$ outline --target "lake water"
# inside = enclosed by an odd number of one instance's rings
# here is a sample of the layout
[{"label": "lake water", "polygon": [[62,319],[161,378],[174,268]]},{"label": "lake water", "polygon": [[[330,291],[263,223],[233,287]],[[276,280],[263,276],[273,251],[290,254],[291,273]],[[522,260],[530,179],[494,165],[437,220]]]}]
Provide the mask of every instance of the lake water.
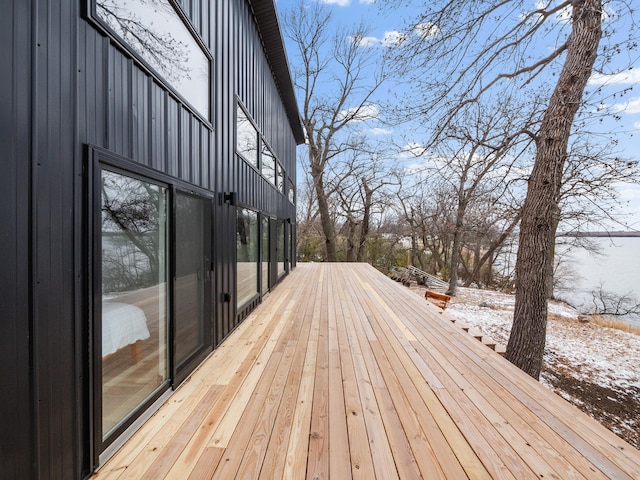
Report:
[{"label": "lake water", "polygon": [[[602,255],[593,256],[585,248],[574,248],[568,253],[569,257],[565,264],[576,273],[575,277],[569,281],[570,291],[557,292],[557,296],[566,300],[574,306],[585,311],[593,310],[593,296],[591,292],[598,289],[602,286],[602,290],[619,296],[628,294],[632,296],[640,303],[640,237],[593,238],[589,241],[595,244]],[[620,319],[640,328],[640,315],[620,317]],[[562,246],[557,251],[562,252]]]}]

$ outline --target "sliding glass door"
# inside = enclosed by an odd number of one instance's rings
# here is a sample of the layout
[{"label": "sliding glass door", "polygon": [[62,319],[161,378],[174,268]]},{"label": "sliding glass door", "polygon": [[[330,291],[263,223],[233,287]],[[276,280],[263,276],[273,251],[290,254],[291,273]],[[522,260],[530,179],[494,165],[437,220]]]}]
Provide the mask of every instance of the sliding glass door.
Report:
[{"label": "sliding glass door", "polygon": [[92,336],[93,420],[95,455],[99,462],[107,458],[126,438],[169,390],[184,381],[213,348],[212,300],[213,296],[213,198],[209,192],[194,189],[139,166],[130,164],[101,152],[94,165],[92,209],[93,213],[92,245],[93,271],[92,300],[93,312],[90,330]]},{"label": "sliding glass door", "polygon": [[99,229],[101,301],[96,348],[100,353],[100,421],[98,426],[103,444],[107,444],[126,427],[134,413],[153,399],[169,381],[168,323],[168,187],[112,171],[103,168],[100,173],[100,225]]},{"label": "sliding glass door", "polygon": [[175,373],[174,384],[179,383],[190,371],[192,366],[212,348],[212,336],[210,298],[211,286],[211,199],[176,190],[175,201],[175,270],[174,293],[174,357]]},{"label": "sliding glass door", "polygon": [[271,262],[270,248],[271,244],[270,239],[270,219],[266,216],[262,216],[261,254],[261,294],[264,295],[269,292],[270,286],[270,260]]}]

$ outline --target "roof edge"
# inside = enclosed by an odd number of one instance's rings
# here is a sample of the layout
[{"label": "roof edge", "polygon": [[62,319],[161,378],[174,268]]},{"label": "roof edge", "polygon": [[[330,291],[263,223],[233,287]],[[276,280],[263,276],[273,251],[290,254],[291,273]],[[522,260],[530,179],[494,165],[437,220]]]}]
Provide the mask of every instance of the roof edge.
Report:
[{"label": "roof edge", "polygon": [[252,8],[254,16],[267,58],[282,99],[295,139],[298,145],[305,143],[305,138],[302,126],[296,97],[279,21],[275,5],[275,0],[248,0]]}]

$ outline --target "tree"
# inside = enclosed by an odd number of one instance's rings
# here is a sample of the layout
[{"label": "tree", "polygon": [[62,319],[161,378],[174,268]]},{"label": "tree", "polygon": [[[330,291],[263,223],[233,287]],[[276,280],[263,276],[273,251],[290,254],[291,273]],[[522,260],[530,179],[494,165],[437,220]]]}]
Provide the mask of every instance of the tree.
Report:
[{"label": "tree", "polygon": [[331,164],[338,161],[343,154],[359,147],[358,137],[353,138],[351,128],[377,116],[377,108],[372,102],[372,97],[383,81],[382,73],[375,73],[375,51],[362,45],[367,33],[361,25],[350,31],[341,31],[331,38],[330,33],[331,11],[319,2],[310,4],[301,2],[285,17],[285,34],[294,42],[296,58],[293,69],[295,86],[301,94],[302,109],[302,122],[307,141],[309,172],[312,179],[325,246],[327,261],[337,261],[336,227],[332,219],[330,208],[330,197],[334,192],[329,185],[331,179],[327,178]]},{"label": "tree", "polygon": [[371,144],[362,138],[362,147],[353,151],[350,156],[340,163],[340,171],[332,170],[332,176],[337,184],[334,188],[338,202],[339,215],[344,221],[343,227],[346,231],[347,243],[346,261],[351,262],[356,261],[361,262],[365,260],[365,244],[370,232],[373,214],[381,211],[386,204],[388,188],[397,184],[394,167],[385,156],[376,149],[370,151],[366,151],[366,145]]},{"label": "tree", "polygon": [[[123,7],[116,0],[96,0],[96,6],[97,14],[115,31],[140,55],[170,80],[175,80],[183,77],[187,77],[191,74],[189,66],[189,45],[177,40],[174,36],[159,29],[153,23],[153,19],[142,18],[129,8]],[[157,14],[169,18],[176,16],[175,9],[165,0],[137,0],[144,5],[149,4]]]},{"label": "tree", "polygon": [[563,172],[572,125],[597,56],[598,48],[602,33],[602,15],[603,5],[600,0],[585,0],[572,3],[572,31],[566,43],[566,58],[556,86],[536,137],[536,156],[523,208],[516,265],[516,298],[514,310],[514,320],[505,357],[528,374],[537,379],[540,375],[546,337],[548,282],[547,272],[553,269],[553,248],[560,216],[559,203]]},{"label": "tree", "polygon": [[520,112],[526,112],[513,98],[503,97],[491,102],[491,107],[487,108],[480,102],[472,104],[458,113],[456,122],[447,129],[444,138],[435,146],[439,152],[441,166],[437,173],[455,194],[455,219],[453,224],[448,295],[456,294],[466,222],[467,210],[475,204],[490,198],[494,203],[509,189],[512,178],[512,172],[526,153],[530,143],[530,139],[519,134],[522,129],[529,127],[530,119],[520,119]]},{"label": "tree", "polygon": [[[539,378],[546,336],[548,276],[552,266],[552,251],[560,216],[560,192],[568,145],[577,112],[584,103],[584,92],[598,57],[607,62],[618,51],[635,46],[635,40],[629,34],[616,44],[611,35],[602,46],[604,1],[600,0],[579,0],[532,2],[527,10],[527,3],[515,0],[460,2],[451,0],[427,5],[424,13],[415,23],[402,55],[409,82],[418,82],[424,95],[421,102],[409,104],[414,113],[432,117],[434,112],[442,112],[427,124],[432,131],[431,145],[441,139],[461,110],[498,91],[517,87],[526,95],[539,90],[546,82],[555,81],[543,115],[535,129],[523,129],[522,133],[534,139],[535,156],[522,213],[516,269],[516,301],[513,326],[506,353],[509,360],[534,378]],[[550,48],[542,48],[538,42],[543,41],[546,47],[551,39],[558,42]],[[633,17],[631,7],[620,2],[621,7],[628,9],[629,18]],[[628,18],[619,11],[617,18]],[[437,68],[438,75],[429,74]]]}]

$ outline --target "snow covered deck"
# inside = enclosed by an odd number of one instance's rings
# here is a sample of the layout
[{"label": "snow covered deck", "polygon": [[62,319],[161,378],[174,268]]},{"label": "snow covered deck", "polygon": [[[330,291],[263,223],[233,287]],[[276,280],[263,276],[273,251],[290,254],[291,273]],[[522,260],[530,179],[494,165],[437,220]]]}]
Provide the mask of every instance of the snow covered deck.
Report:
[{"label": "snow covered deck", "polygon": [[447,320],[448,314],[364,264],[302,264],[275,290],[94,477],[101,479],[317,478],[350,479],[485,478],[538,479],[604,478],[640,479],[640,452],[532,379]]}]

